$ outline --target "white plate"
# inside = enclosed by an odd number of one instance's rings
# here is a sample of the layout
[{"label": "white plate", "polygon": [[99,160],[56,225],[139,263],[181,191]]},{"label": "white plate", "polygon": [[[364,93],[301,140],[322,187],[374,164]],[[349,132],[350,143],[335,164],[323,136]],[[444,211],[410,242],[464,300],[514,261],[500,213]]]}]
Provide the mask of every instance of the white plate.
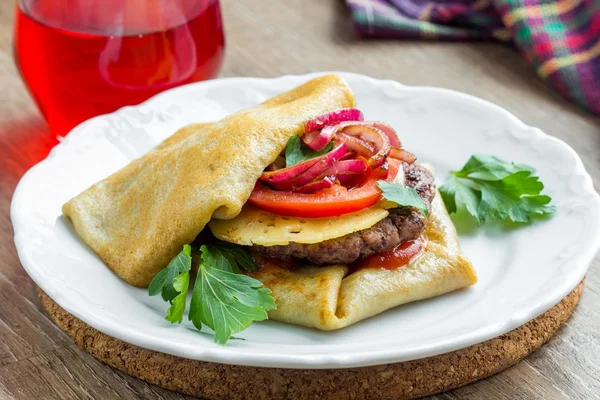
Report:
[{"label": "white plate", "polygon": [[406,148],[436,167],[438,183],[443,182],[450,169],[460,168],[472,153],[481,152],[535,166],[558,210],[555,217],[506,232],[493,227],[460,233],[464,251],[474,264],[481,280],[470,289],[399,307],[339,331],[325,332],[269,321],[254,324],[224,347],[214,344],[210,332],[200,334],[189,325],[171,325],[163,319],[167,305],[158,297],[149,298],[145,290],[131,287],[115,276],[74,232],[69,222],[61,216],[61,205],[92,184],[137,158],[178,128],[188,123],[214,120],[296,86],[317,75],[287,76],[274,79],[241,78],[221,79],[188,85],[165,92],[140,105],[91,119],[75,128],[47,157],[24,176],[15,191],[11,211],[18,254],[29,275],[62,308],[102,332],[138,346],[193,359],[243,365],[300,368],[341,368],[410,360],[448,352],[490,339],[517,327],[552,307],[571,291],[583,277],[600,244],[600,201],[578,155],[566,144],[524,124],[497,106],[464,94],[436,88],[402,86],[396,82],[377,80],[365,76],[343,73],[356,95],[358,105],[368,119],[385,121],[396,128]]}]

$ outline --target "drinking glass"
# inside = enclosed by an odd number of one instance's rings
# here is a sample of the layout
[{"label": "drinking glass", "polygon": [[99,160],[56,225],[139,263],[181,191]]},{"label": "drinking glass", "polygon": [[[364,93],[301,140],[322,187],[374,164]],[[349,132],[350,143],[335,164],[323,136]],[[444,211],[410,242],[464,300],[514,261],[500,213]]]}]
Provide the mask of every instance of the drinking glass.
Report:
[{"label": "drinking glass", "polygon": [[213,78],[220,70],[224,53],[224,37],[218,0],[19,0],[17,4],[14,38],[15,59],[22,77],[53,132],[57,135],[64,135],[80,122],[97,115],[111,112],[125,105],[138,104],[159,92],[186,83]]}]

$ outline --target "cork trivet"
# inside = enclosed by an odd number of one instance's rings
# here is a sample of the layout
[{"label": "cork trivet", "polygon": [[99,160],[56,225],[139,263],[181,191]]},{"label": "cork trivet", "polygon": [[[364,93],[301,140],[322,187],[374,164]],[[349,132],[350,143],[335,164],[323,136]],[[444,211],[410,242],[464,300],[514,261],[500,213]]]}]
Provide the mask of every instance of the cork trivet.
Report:
[{"label": "cork trivet", "polygon": [[445,391],[465,385],[495,374],[515,364],[549,340],[565,322],[573,311],[583,290],[583,280],[568,296],[548,311],[522,326],[501,336],[467,348],[449,353],[413,361],[375,366],[346,369],[310,370],[264,368],[217,364],[181,358],[137,347],[104,334],[89,326],[65,311],[39,289],[43,306],[56,324],[78,344],[98,359],[126,373],[168,389],[209,399],[363,399],[412,399]]}]

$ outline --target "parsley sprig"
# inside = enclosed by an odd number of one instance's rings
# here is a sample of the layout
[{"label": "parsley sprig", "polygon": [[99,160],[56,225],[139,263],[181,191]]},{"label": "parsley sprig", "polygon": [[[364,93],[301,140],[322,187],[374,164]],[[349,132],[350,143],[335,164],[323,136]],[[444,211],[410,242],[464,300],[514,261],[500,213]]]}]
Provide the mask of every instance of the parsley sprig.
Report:
[{"label": "parsley sprig", "polygon": [[191,257],[191,246],[185,245],[180,253],[170,261],[166,268],[160,271],[155,277],[150,284],[148,290],[150,297],[160,293],[164,301],[172,302],[172,300],[182,291],[174,289],[174,282],[177,277],[183,275],[190,270],[192,258]]},{"label": "parsley sprig", "polygon": [[[252,322],[268,319],[267,311],[276,308],[274,300],[270,295],[270,290],[263,287],[261,282],[243,274],[240,267],[247,271],[254,271],[259,268],[247,251],[235,245],[223,243],[214,245],[204,245],[200,247],[199,264],[192,295],[188,318],[199,331],[204,324],[213,329],[215,342],[225,344],[232,335],[246,329]],[[171,304],[164,318],[172,323],[181,323],[185,311],[192,263],[191,246],[185,245],[180,253],[172,259],[165,269],[159,272],[149,285],[148,292],[151,297],[161,293],[163,299]]]},{"label": "parsley sprig", "polygon": [[422,199],[414,188],[391,182],[381,180],[377,182],[379,188],[382,192],[383,197],[387,200],[394,203],[398,206],[405,207],[413,207],[420,211],[427,219],[428,215],[428,209],[424,200]]},{"label": "parsley sprig", "polygon": [[465,209],[480,224],[487,221],[506,220],[523,223],[529,222],[532,215],[542,215],[555,213],[555,206],[550,205],[551,197],[541,194],[544,186],[537,176],[533,175],[535,171],[531,166],[523,164],[517,164],[505,161],[497,157],[483,154],[474,154],[467,162],[460,171],[451,171],[450,179],[438,189],[449,212],[454,213],[461,209]]}]

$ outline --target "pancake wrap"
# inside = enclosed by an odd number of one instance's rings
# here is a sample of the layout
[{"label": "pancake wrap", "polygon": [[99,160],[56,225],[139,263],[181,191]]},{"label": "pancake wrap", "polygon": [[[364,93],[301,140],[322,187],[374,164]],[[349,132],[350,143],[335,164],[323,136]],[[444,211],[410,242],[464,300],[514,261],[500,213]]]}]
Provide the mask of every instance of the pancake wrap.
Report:
[{"label": "pancake wrap", "polygon": [[135,286],[146,287],[152,279],[181,249],[184,244],[191,243],[212,217],[226,219],[235,217],[249,197],[257,180],[265,168],[272,163],[285,147],[289,137],[302,132],[304,122],[319,115],[341,108],[355,107],[354,97],[348,85],[338,75],[328,75],[314,79],[299,87],[275,97],[255,107],[238,112],[212,124],[202,124],[183,129],[153,150],[107,178],[97,183],[72,199],[63,206],[63,214],[71,219],[77,233],[120,278]]},{"label": "pancake wrap", "polygon": [[260,270],[249,274],[270,289],[277,305],[277,309],[268,312],[270,319],[316,328],[322,330],[333,330],[342,328],[402,304],[433,297],[473,285],[477,280],[477,276],[470,261],[463,255],[459,245],[455,229],[438,192],[433,202],[428,224],[423,235],[426,241],[425,249],[407,265],[394,269],[372,269],[368,268],[351,271],[347,265],[335,265],[319,267],[311,266],[290,267],[280,260],[259,259]]}]

